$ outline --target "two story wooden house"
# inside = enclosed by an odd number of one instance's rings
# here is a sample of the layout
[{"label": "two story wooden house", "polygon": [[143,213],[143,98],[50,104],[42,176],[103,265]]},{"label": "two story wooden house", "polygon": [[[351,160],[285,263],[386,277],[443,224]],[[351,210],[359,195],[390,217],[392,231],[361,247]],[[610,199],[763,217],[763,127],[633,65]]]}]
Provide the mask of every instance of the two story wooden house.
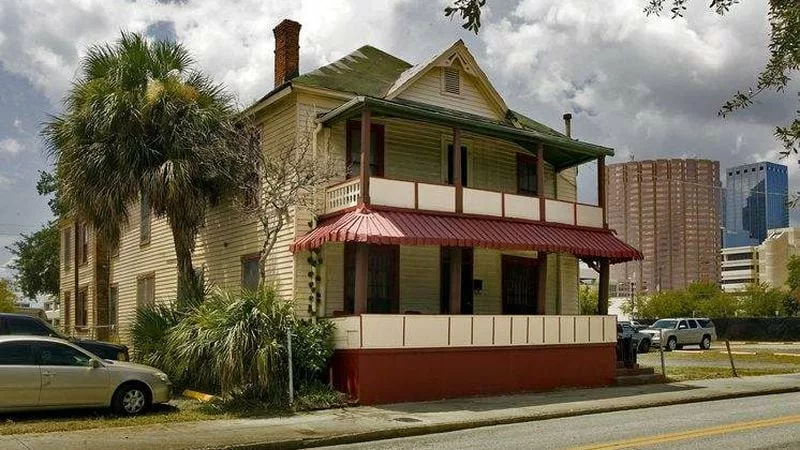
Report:
[{"label": "two story wooden house", "polygon": [[[331,158],[343,177],[326,188],[320,211],[294,211],[293,221],[282,233],[268,264],[272,280],[284,296],[297,299],[298,311],[305,313],[309,305],[337,323],[334,384],[366,404],[609,383],[615,371],[616,318],[606,314],[609,264],[641,258],[641,253],[616,238],[605,222],[604,161],[612,149],[570,138],[568,114],[564,134],[508,108],[461,40],[416,66],[368,45],[326,66],[299,76],[299,23],[287,20],[275,27],[275,88],[247,110],[262,126],[265,149],[295,141],[312,125],[313,143],[321,158]],[[77,276],[62,264],[63,324],[90,331],[103,317],[116,324],[117,334],[125,341],[137,305],[175,296],[177,267],[166,219],[152,218],[146,205],[136,205],[142,214],[133,214],[117,255],[108,255],[107,265],[92,262],[104,257],[70,221],[64,223],[65,252],[80,239],[89,275]],[[257,223],[225,206],[214,207],[200,236],[194,258],[210,282],[229,290],[257,284],[257,254],[262,238]],[[582,259],[600,272],[599,316],[578,316],[578,262]],[[598,206],[576,202],[576,172],[579,165],[598,161]]]}]

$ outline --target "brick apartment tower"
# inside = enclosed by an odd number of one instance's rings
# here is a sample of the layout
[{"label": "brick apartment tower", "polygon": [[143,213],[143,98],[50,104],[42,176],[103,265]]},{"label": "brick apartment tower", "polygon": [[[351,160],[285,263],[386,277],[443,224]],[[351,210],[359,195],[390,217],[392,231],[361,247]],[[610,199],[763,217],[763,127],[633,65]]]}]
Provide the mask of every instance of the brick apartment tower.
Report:
[{"label": "brick apartment tower", "polygon": [[287,19],[285,19],[276,26],[273,30],[275,39],[274,84],[276,88],[282,85],[286,82],[299,75],[299,35],[301,27],[300,23]]},{"label": "brick apartment tower", "polygon": [[670,160],[637,161],[607,165],[607,212],[609,225],[623,241],[641,250],[645,260],[612,265],[610,279],[617,282],[635,282],[637,292],[655,292],[659,290],[681,289],[696,281],[706,281],[718,283],[720,278],[721,187],[718,161],[688,159],[672,159]]}]

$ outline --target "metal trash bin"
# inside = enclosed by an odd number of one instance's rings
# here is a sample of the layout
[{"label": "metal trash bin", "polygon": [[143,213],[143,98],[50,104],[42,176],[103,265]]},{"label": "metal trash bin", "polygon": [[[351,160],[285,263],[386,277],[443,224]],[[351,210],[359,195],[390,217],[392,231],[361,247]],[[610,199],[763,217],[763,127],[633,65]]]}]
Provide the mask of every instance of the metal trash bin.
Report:
[{"label": "metal trash bin", "polygon": [[637,353],[638,341],[634,339],[632,334],[626,335],[621,325],[617,324],[617,342],[616,346],[617,362],[626,368],[637,368]]}]

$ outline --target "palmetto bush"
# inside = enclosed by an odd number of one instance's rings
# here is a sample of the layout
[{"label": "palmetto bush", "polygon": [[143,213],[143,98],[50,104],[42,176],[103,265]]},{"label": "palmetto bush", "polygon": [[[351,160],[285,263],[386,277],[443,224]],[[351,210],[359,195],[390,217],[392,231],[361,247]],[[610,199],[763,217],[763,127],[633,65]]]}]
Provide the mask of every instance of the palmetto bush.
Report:
[{"label": "palmetto bush", "polygon": [[279,404],[285,403],[288,385],[288,376],[286,340],[288,330],[293,328],[295,320],[292,302],[281,299],[273,288],[265,288],[260,290],[236,295],[216,290],[201,305],[193,309],[170,330],[166,338],[166,344],[174,371],[197,386],[217,391],[225,398],[241,397],[266,403]]},{"label": "palmetto bush", "polygon": [[257,291],[234,294],[217,289],[205,292],[203,301],[195,300],[174,302],[172,306],[159,306],[142,308],[138,311],[133,331],[136,359],[160,368],[170,375],[177,385],[219,394],[227,401],[276,405],[285,405],[288,399],[288,363],[287,332],[291,329],[293,336],[293,363],[295,387],[301,393],[310,389],[324,390],[328,368],[333,352],[333,324],[323,320],[315,322],[299,320],[294,316],[294,303],[281,298],[272,286],[267,286]]}]

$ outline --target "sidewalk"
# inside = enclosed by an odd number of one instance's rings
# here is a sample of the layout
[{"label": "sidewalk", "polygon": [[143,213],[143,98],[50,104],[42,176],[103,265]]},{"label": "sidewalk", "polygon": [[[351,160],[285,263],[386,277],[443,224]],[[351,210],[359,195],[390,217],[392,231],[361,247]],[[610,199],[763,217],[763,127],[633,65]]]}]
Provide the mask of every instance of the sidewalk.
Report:
[{"label": "sidewalk", "polygon": [[457,430],[485,426],[682,403],[800,391],[800,373],[731,379],[705,380],[670,384],[559,391],[498,397],[476,398],[329,410],[283,418],[225,420],[37,434],[0,436],[0,449],[50,449],[65,450],[166,448],[173,449],[202,448],[289,448],[346,443]]}]

